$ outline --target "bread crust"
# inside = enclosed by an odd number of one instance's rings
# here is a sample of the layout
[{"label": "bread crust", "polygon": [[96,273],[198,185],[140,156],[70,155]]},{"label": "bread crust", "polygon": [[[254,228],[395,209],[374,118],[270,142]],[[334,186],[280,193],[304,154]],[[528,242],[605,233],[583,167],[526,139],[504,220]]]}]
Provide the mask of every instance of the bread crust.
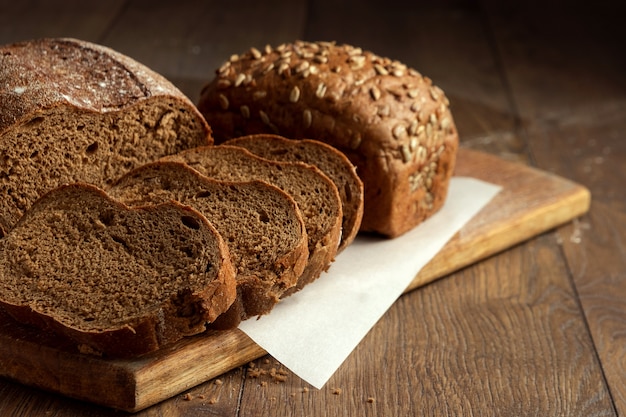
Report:
[{"label": "bread crust", "polygon": [[0,236],[7,232],[29,206],[45,192],[65,182],[82,181],[104,187],[116,177],[137,165],[186,148],[213,143],[210,128],[193,103],[165,78],[130,58],[107,47],[71,38],[44,38],[0,46],[0,164]]},{"label": "bread crust", "polygon": [[296,41],[260,51],[253,48],[232,58],[216,71],[216,76],[201,91],[198,107],[212,127],[216,143],[240,136],[259,133],[272,133],[295,139],[309,138],[329,143],[344,153],[355,165],[365,187],[364,211],[361,230],[393,237],[403,234],[433,214],[443,205],[454,168],[459,140],[447,99],[442,90],[416,71],[397,61],[381,57],[357,47],[332,43]]},{"label": "bread crust", "polygon": [[[169,97],[174,98],[189,111],[194,111],[194,107],[188,107],[189,99],[177,88],[161,75],[123,54],[104,46],[73,38],[44,38],[24,41],[0,47],[0,106],[3,110],[0,114],[0,136],[11,127],[31,119],[33,114],[42,109],[65,105],[97,113],[115,111],[142,100],[153,99],[157,97]],[[204,126],[209,137],[212,131],[205,121]]]}]

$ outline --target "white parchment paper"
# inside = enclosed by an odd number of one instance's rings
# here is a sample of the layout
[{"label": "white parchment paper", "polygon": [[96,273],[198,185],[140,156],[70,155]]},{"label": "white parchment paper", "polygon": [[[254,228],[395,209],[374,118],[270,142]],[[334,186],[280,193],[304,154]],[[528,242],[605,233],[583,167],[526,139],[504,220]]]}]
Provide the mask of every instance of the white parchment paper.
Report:
[{"label": "white parchment paper", "polygon": [[333,374],[371,328],[403,292],[416,275],[441,249],[452,236],[458,231],[498,193],[501,187],[471,178],[454,177],[451,182],[448,196],[444,207],[436,214],[418,227],[404,235],[392,240],[360,236],[338,256],[328,271],[317,280],[299,292],[281,301],[270,314],[241,323],[240,328],[259,345],[290,370],[315,387],[320,389]]}]

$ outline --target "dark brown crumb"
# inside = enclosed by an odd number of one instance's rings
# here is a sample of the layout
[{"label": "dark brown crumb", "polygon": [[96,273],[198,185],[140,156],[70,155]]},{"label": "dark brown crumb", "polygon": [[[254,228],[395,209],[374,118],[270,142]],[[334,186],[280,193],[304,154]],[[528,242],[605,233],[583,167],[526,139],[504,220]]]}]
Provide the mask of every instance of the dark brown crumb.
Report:
[{"label": "dark brown crumb", "polygon": [[251,378],[255,379],[260,377],[261,376],[266,374],[267,372],[261,369],[257,369],[251,368],[248,371],[248,377]]},{"label": "dark brown crumb", "polygon": [[[253,362],[251,362],[248,367],[247,372],[248,378],[257,379],[265,376],[269,376],[273,382],[279,383],[287,381],[289,373],[286,369],[281,368],[271,367],[269,370],[258,366]],[[264,364],[268,364],[270,363],[269,359],[264,360]],[[277,361],[277,365],[281,365]]]},{"label": "dark brown crumb", "polygon": [[370,397],[367,398],[367,402],[369,403],[373,403],[375,402],[375,398],[370,396]]}]

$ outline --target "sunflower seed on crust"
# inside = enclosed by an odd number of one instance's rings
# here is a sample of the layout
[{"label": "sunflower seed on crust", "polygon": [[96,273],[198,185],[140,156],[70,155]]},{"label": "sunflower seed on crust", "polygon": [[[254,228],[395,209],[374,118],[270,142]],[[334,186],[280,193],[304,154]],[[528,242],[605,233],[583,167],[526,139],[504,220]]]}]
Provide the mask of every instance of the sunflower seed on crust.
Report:
[{"label": "sunflower seed on crust", "polygon": [[300,90],[298,86],[294,86],[290,93],[290,94],[289,98],[290,102],[294,103],[298,102],[298,101],[300,97]]},{"label": "sunflower seed on crust", "polygon": [[394,138],[399,140],[400,139],[407,135],[407,131],[405,126],[400,124],[394,126],[392,130],[392,134]]},{"label": "sunflower seed on crust", "polygon": [[270,124],[270,120],[268,115],[263,110],[259,110],[259,117],[260,117],[262,122],[267,125],[269,126]]},{"label": "sunflower seed on crust", "polygon": [[380,75],[388,75],[389,73],[385,67],[383,65],[379,64],[375,64],[374,67],[375,71]]},{"label": "sunflower seed on crust", "polygon": [[262,57],[262,55],[260,51],[254,47],[253,46],[250,50],[250,52],[252,56],[254,59],[258,59]]},{"label": "sunflower seed on crust", "polygon": [[317,88],[315,93],[316,97],[321,98],[322,98],[325,96],[327,88],[325,84],[324,83],[320,83]]},{"label": "sunflower seed on crust", "polygon": [[310,127],[312,123],[312,114],[310,110],[309,109],[305,109],[303,112],[303,121],[304,127],[305,129]]},{"label": "sunflower seed on crust", "polygon": [[237,75],[235,82],[235,87],[239,87],[246,79],[246,75],[242,73],[241,73]]},{"label": "sunflower seed on crust", "polygon": [[374,100],[378,100],[381,96],[381,93],[379,88],[375,86],[372,86],[369,91],[371,96]]},{"label": "sunflower seed on crust", "polygon": [[218,99],[220,106],[223,110],[227,110],[229,107],[229,101],[227,97],[223,94],[219,94],[218,97]]}]

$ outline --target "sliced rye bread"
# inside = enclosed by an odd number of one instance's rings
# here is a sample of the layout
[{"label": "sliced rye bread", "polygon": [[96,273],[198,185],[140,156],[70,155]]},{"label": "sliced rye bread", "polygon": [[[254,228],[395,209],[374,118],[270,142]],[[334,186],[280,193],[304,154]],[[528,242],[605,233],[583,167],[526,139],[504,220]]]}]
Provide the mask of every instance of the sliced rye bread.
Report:
[{"label": "sliced rye bread", "polygon": [[138,62],[106,47],[74,39],[61,38],[32,40],[0,47],[0,237],[14,225],[26,209],[45,192],[62,184],[83,181],[104,188],[113,180],[132,168],[187,148],[212,144],[211,129],[189,99],[166,79]]},{"label": "sliced rye bread", "polygon": [[224,142],[224,144],[242,147],[263,158],[279,161],[294,162],[302,162],[316,166],[324,172],[336,185],[342,201],[343,218],[342,223],[342,237],[338,252],[346,248],[355,238],[359,230],[363,214],[363,184],[356,171],[355,167],[344,154],[328,144],[315,140],[307,139],[295,140],[272,134],[256,134],[239,137]]},{"label": "sliced rye bread", "polygon": [[259,157],[240,147],[222,145],[201,147],[188,150],[163,158],[165,160],[183,162],[204,175],[220,180],[239,181],[262,180],[281,189],[294,198],[302,214],[308,238],[309,257],[307,265],[296,286],[286,292],[284,296],[291,294],[319,277],[321,273],[327,269],[337,253],[341,232],[342,209],[339,193],[333,182],[316,167],[302,163],[293,163],[272,161]]},{"label": "sliced rye bread", "polygon": [[0,306],[19,322],[68,337],[76,342],[82,351],[116,357],[130,357],[149,352],[187,336],[204,332],[206,324],[228,309],[236,295],[235,274],[226,245],[218,233],[201,214],[190,208],[174,202],[142,208],[131,208],[112,199],[99,188],[85,184],[71,184],[54,189],[37,200],[16,225],[0,242]]},{"label": "sliced rye bread", "polygon": [[296,285],[298,279],[304,270],[308,257],[307,238],[304,223],[298,207],[293,199],[279,188],[260,181],[242,182],[223,182],[208,178],[183,163],[159,161],[136,168],[125,175],[108,190],[109,194],[120,201],[133,206],[160,203],[173,200],[192,207],[202,213],[217,230],[227,244],[236,273],[238,297],[227,314],[222,315],[211,327],[227,328],[236,327],[242,319],[269,313],[286,290]]}]

